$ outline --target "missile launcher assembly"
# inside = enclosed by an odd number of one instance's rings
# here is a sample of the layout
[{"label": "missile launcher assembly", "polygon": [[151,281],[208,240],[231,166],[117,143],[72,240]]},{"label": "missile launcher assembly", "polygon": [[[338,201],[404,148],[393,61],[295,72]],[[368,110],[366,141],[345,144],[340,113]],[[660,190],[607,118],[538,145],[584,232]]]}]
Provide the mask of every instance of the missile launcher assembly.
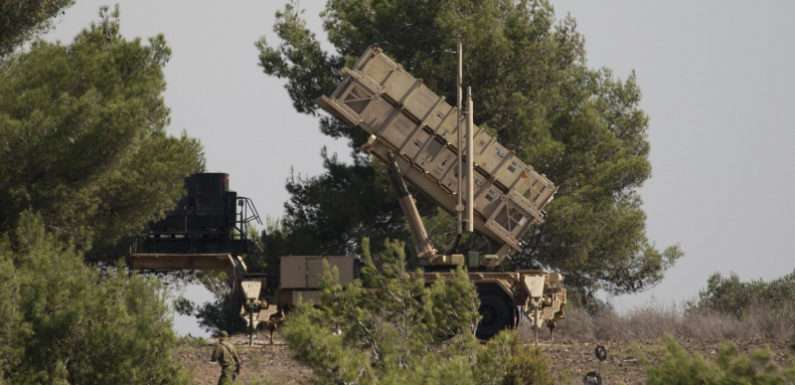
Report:
[{"label": "missile launcher assembly", "polygon": [[[426,282],[446,278],[443,268],[466,264],[481,300],[481,319],[476,333],[479,338],[489,338],[502,329],[517,326],[522,311],[536,328],[562,318],[566,295],[562,274],[537,270],[497,271],[497,267],[505,256],[522,250],[521,237],[534,225],[542,223],[545,215],[543,209],[554,197],[557,188],[549,179],[524,162],[495,138],[486,128],[474,125],[471,97],[468,101],[467,114],[450,104],[378,48],[370,47],[351,68],[344,68],[342,79],[332,93],[319,99],[320,106],[334,116],[371,134],[363,149],[387,164],[422,265],[433,267],[424,273]],[[466,263],[462,254],[442,255],[433,248],[411,197],[402,182],[404,178],[449,212],[461,212],[464,202],[468,207],[468,227],[487,236],[501,245],[497,253],[472,263],[468,254]],[[459,65],[459,106],[460,102],[460,69]]]},{"label": "missile launcher assembly", "polygon": [[[377,48],[369,48],[352,68],[344,70],[344,78],[330,96],[321,97],[320,104],[325,110],[349,124],[360,127],[373,136],[364,149],[387,163],[389,153],[394,153],[405,178],[426,193],[442,207],[451,212],[456,212],[459,176],[457,166],[459,125],[463,130],[463,124],[458,124],[459,111]],[[476,230],[514,251],[520,250],[520,239],[532,224],[540,224],[544,218],[543,207],[553,199],[556,188],[552,182],[516,156],[483,127],[474,126],[473,130],[474,194],[474,226]]]},{"label": "missile launcher assembly", "polygon": [[[371,135],[363,149],[386,164],[409,228],[418,259],[424,270],[419,272],[426,283],[448,279],[460,265],[468,267],[468,275],[478,292],[481,318],[474,334],[486,340],[506,328],[516,327],[523,313],[536,329],[562,319],[566,295],[562,274],[540,270],[505,271],[500,265],[504,258],[522,249],[522,237],[532,226],[543,222],[545,206],[553,199],[556,189],[553,183],[501,144],[486,128],[474,125],[472,99],[467,100],[467,108],[454,107],[377,48],[368,48],[352,68],[343,70],[344,75],[332,94],[319,98],[320,106],[342,121],[361,128]],[[252,329],[264,323],[273,329],[296,303],[318,301],[323,265],[335,266],[340,272],[340,283],[349,283],[359,276],[359,260],[354,256],[284,255],[264,273],[249,273],[242,257],[249,249],[247,223],[260,219],[251,201],[228,190],[228,174],[197,174],[186,179],[188,194],[164,220],[154,224],[131,245],[128,266],[133,269],[160,271],[191,270],[226,270],[233,290],[242,300],[241,314]],[[459,235],[466,229],[483,234],[499,244],[496,253],[487,254],[472,250],[443,253],[433,246],[406,182],[421,190],[441,207],[458,215]],[[461,50],[459,45],[459,97],[456,105],[461,106]]]}]

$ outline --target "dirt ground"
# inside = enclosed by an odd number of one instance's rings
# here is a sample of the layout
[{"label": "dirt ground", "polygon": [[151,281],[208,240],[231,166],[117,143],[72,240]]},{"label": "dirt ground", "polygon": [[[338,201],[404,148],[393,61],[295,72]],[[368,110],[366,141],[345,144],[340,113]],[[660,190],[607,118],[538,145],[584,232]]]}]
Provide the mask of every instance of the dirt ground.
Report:
[{"label": "dirt ground", "polygon": [[[308,384],[311,374],[310,370],[292,359],[291,355],[286,345],[281,341],[277,340],[272,344],[263,340],[255,340],[254,346],[249,346],[247,337],[233,337],[232,340],[240,356],[242,363],[241,375],[235,383],[246,385],[299,385]],[[188,343],[182,343],[176,354],[183,366],[192,377],[194,385],[216,385],[220,369],[216,363],[209,361],[213,348],[213,341],[206,341],[199,340]]]},{"label": "dirt ground", "polygon": [[[604,384],[614,384],[637,385],[645,384],[647,370],[661,360],[665,352],[664,340],[643,341],[605,342],[601,344],[609,351],[607,361],[601,362],[595,358],[594,352],[597,342],[565,342],[549,343],[543,342],[539,344],[549,358],[553,373],[559,384],[582,384],[583,377],[590,371],[597,371],[601,376]],[[788,363],[790,358],[787,347],[783,344],[774,344],[753,341],[749,342],[734,342],[742,353],[749,353],[754,350],[765,347],[770,348],[774,353],[775,361],[779,364],[783,365]],[[719,342],[711,343],[692,341],[678,341],[686,350],[692,353],[697,353],[707,358],[716,359],[721,345]]]},{"label": "dirt ground", "polygon": [[[591,371],[599,372],[605,384],[641,385],[645,383],[647,368],[654,365],[663,355],[665,348],[662,340],[614,342],[602,342],[608,352],[608,359],[600,364],[593,354],[598,343],[594,342],[548,340],[544,339],[537,344],[548,356],[552,372],[558,384],[565,385],[580,385],[584,375]],[[277,339],[274,344],[269,344],[267,340],[255,340],[254,346],[248,346],[248,340],[244,337],[234,337],[233,342],[237,348],[243,363],[243,369],[237,384],[254,385],[276,384],[297,385],[309,384],[311,377],[311,370],[295,361],[286,345]],[[196,341],[183,343],[176,353],[185,368],[192,376],[195,384],[200,385],[216,384],[219,373],[218,366],[208,360],[212,350],[212,341]],[[751,341],[747,342],[735,342],[740,350],[744,352],[767,346],[774,351],[776,361],[781,364],[787,363],[788,358],[786,345],[766,342]],[[717,356],[720,344],[697,341],[679,341],[689,352],[695,352],[712,359]]]}]

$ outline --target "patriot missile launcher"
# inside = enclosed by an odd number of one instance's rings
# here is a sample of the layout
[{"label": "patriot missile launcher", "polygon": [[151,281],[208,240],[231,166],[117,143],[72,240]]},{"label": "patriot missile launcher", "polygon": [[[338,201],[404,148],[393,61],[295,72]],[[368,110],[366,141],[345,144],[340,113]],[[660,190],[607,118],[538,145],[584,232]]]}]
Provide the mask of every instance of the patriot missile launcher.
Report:
[{"label": "patriot missile launcher", "polygon": [[[557,188],[552,182],[505,147],[484,127],[477,127],[473,121],[473,105],[470,95],[466,112],[460,106],[452,106],[377,47],[370,47],[352,67],[343,69],[343,77],[332,94],[320,97],[319,104],[324,110],[348,124],[359,127],[371,135],[363,149],[387,165],[413,239],[416,251],[426,269],[425,280],[443,279],[454,267],[466,264],[480,295],[482,319],[477,333],[480,338],[488,338],[504,328],[515,326],[519,319],[518,308],[538,327],[561,318],[566,296],[561,274],[539,270],[495,271],[504,258],[522,249],[522,236],[534,225],[544,221],[544,208],[553,198]],[[439,206],[452,213],[462,212],[464,202],[468,209],[465,221],[467,226],[497,242],[500,246],[496,253],[471,258],[479,253],[469,251],[465,254],[442,254],[433,247],[404,180],[431,197]]]}]

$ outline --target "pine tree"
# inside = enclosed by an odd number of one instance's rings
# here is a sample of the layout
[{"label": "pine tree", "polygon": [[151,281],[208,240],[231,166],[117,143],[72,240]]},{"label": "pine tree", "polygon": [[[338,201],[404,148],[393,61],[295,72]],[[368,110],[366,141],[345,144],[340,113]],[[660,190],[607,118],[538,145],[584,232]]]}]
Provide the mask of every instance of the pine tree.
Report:
[{"label": "pine tree", "polygon": [[18,227],[11,233],[3,234],[0,241],[0,357],[0,381],[16,384],[46,384],[53,383],[97,385],[108,384],[186,384],[187,380],[173,356],[176,339],[171,328],[171,322],[163,291],[156,281],[139,276],[128,276],[124,270],[112,269],[101,271],[86,265],[83,260],[84,256],[71,245],[65,244],[45,229],[44,222],[39,216],[26,212],[21,215]]},{"label": "pine tree", "polygon": [[48,229],[85,250],[93,249],[95,255],[107,249],[123,237],[139,231],[149,222],[163,215],[183,193],[183,177],[204,168],[200,143],[186,136],[173,137],[165,133],[170,113],[163,100],[164,85],[163,68],[171,53],[162,36],[152,37],[146,45],[139,39],[126,39],[119,32],[118,12],[102,9],[100,21],[83,30],[70,45],[37,41],[29,49],[0,65],[0,232],[14,228],[21,212],[30,209],[40,213]]},{"label": "pine tree", "polygon": [[18,46],[34,37],[51,26],[51,19],[73,4],[75,0],[37,0],[35,1],[6,1],[0,2],[0,62],[6,56],[14,51]]}]

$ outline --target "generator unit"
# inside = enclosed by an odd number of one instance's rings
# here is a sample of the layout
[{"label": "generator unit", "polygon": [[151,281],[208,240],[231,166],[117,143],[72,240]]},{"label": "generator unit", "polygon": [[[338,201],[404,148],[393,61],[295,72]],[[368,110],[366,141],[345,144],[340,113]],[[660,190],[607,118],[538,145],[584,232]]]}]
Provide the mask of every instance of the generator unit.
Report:
[{"label": "generator unit", "polygon": [[163,219],[150,225],[146,231],[136,240],[133,247],[135,253],[210,253],[227,252],[235,254],[244,254],[250,249],[250,242],[247,238],[247,224],[253,220],[259,221],[259,216],[250,198],[238,196],[236,192],[229,189],[229,175],[225,173],[197,173],[186,178],[184,184],[186,193]]}]

